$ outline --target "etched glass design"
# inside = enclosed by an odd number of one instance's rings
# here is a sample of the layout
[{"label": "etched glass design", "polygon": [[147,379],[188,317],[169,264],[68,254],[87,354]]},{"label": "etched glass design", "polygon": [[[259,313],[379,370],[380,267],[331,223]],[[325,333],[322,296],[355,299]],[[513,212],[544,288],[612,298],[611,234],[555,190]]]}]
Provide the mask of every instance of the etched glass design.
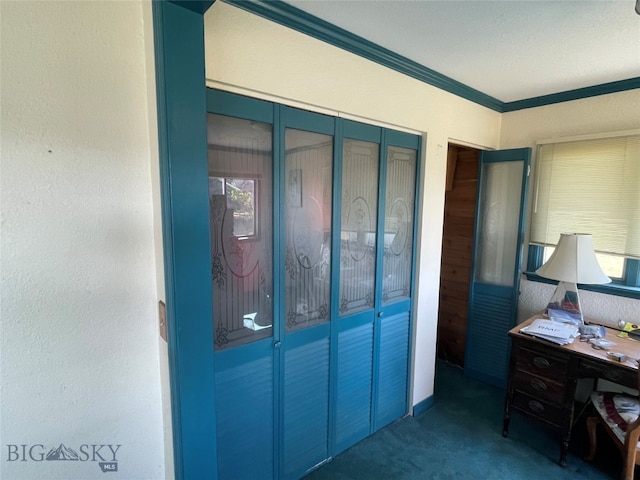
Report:
[{"label": "etched glass design", "polygon": [[481,220],[478,226],[475,277],[476,281],[498,285],[509,286],[513,285],[516,256],[518,245],[518,236],[522,183],[523,161],[487,163],[483,166],[479,200],[479,216]]},{"label": "etched glass design", "polygon": [[285,295],[286,331],[297,330],[328,321],[330,300],[331,222],[332,166],[333,138],[330,136],[287,128],[285,132],[285,202],[286,206],[285,283]]},{"label": "etched glass design", "polygon": [[387,162],[387,174],[385,198],[385,219],[382,292],[383,304],[410,297],[410,290],[412,269],[414,208],[417,152],[414,150],[390,145],[388,149]]},{"label": "etched glass design", "polygon": [[213,316],[215,349],[222,349],[249,343],[272,335],[272,297],[273,293],[272,254],[272,125],[208,113],[207,123],[208,133],[208,163],[213,302]]},{"label": "etched glass design", "polygon": [[374,304],[376,253],[376,240],[378,181],[379,146],[373,143],[349,139],[345,139],[343,143],[342,196],[340,261],[339,311],[342,316],[373,308]]}]

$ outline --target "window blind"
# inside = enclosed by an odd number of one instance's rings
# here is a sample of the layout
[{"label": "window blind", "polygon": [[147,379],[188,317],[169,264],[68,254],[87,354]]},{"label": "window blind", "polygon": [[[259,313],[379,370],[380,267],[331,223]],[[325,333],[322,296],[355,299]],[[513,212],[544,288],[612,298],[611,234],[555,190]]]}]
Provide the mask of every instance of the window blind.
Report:
[{"label": "window blind", "polygon": [[536,169],[536,182],[530,238],[531,243],[546,246],[556,245],[562,233],[589,233],[593,235],[594,248],[598,252],[640,259],[640,135],[627,136],[539,145]]}]

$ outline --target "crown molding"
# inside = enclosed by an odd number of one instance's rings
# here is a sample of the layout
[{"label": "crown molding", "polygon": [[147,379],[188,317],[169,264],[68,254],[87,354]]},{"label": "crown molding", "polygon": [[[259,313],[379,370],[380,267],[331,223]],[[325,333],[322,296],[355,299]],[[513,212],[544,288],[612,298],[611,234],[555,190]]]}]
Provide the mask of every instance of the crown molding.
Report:
[{"label": "crown molding", "polygon": [[501,113],[536,107],[640,88],[640,77],[632,78],[588,87],[510,102],[504,102],[426,67],[345,30],[309,14],[280,0],[220,0],[229,4],[352,53],[475,103]]},{"label": "crown molding", "polygon": [[263,17],[270,20],[357,55],[416,79],[501,113],[503,103],[499,100],[443,75],[371,42],[305,12],[279,0],[273,1],[249,0],[222,0],[226,3]]},{"label": "crown molding", "polygon": [[503,105],[503,112],[508,112],[569,101],[582,99],[596,96],[636,89],[640,89],[640,76],[628,79],[587,87],[567,91],[505,103]]}]

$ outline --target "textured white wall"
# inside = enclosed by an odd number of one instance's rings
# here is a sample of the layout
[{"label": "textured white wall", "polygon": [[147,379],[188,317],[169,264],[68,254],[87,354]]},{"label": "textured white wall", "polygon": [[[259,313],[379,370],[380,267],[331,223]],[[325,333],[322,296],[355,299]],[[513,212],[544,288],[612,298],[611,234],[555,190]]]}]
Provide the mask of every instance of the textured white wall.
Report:
[{"label": "textured white wall", "polygon": [[216,2],[205,15],[206,75],[210,86],[329,114],[426,134],[422,181],[424,194],[421,204],[419,248],[413,391],[413,405],[433,394],[440,272],[440,263],[446,168],[446,149],[450,139],[491,148],[499,146],[500,114],[408,77],[349,53],[221,2]]},{"label": "textured white wall", "polygon": [[[100,444],[121,445],[116,454],[118,472],[107,473],[109,478],[145,480],[164,477],[164,456],[157,314],[157,302],[148,117],[147,75],[153,78],[154,72],[145,70],[145,40],[150,28],[144,21],[142,2],[0,2],[2,55],[1,70],[1,172],[1,268],[0,476],[4,479],[105,479],[91,444],[105,460],[114,460],[107,446],[99,449]],[[61,443],[80,454],[80,461],[33,461]],[[18,454],[21,461],[9,461]]]},{"label": "textured white wall", "polygon": [[[636,129],[640,127],[640,89],[634,90],[512,112],[503,115],[500,148],[511,148],[527,146],[534,148],[534,167],[531,172],[535,172],[535,145],[537,141],[555,138],[578,136]],[[585,314],[604,323],[615,325],[619,320],[640,322],[640,300],[585,291],[581,290],[580,295]],[[521,292],[518,315],[519,320],[524,320],[532,314],[544,309],[556,286],[523,280],[521,286]],[[536,180],[532,175],[530,186]]]}]

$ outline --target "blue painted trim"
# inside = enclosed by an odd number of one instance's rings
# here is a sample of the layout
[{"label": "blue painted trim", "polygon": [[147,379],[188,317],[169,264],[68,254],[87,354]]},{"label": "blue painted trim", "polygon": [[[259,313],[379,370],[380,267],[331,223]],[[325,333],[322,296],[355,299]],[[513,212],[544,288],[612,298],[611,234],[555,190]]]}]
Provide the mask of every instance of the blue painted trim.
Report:
[{"label": "blue painted trim", "polygon": [[[154,37],[154,52],[156,67],[156,95],[158,122],[159,152],[159,164],[161,188],[161,213],[162,217],[163,257],[165,284],[165,294],[168,350],[176,350],[175,332],[177,328],[174,294],[174,274],[172,254],[173,250],[173,239],[170,221],[172,216],[169,191],[170,181],[168,124],[166,98],[166,83],[165,79],[163,7],[160,2],[152,2]],[[169,355],[170,384],[174,465],[174,472],[177,479],[182,478],[183,465],[182,456],[181,416],[178,371],[176,356]]]},{"label": "blue painted trim", "polygon": [[[386,129],[387,137],[387,146],[397,146],[405,148],[412,149],[417,151],[420,147],[421,139],[418,135],[392,130]],[[416,162],[420,161],[417,157]]]},{"label": "blue painted trim", "polygon": [[279,347],[275,356],[274,375],[274,405],[276,422],[274,436],[274,463],[275,467],[274,478],[282,478],[285,472],[284,455],[285,448],[284,435],[285,430],[284,415],[285,381],[284,383],[285,350],[282,346],[285,336],[285,323],[286,313],[284,305],[285,279],[285,269],[283,268],[285,261],[286,239],[285,220],[286,216],[285,207],[285,169],[284,165],[285,151],[285,131],[283,119],[284,114],[282,105],[275,104],[274,109],[273,140],[273,178],[274,186],[273,199],[274,203],[273,214],[274,282],[274,325],[274,340]]},{"label": "blue painted trim", "polygon": [[413,234],[413,244],[410,291],[409,330],[408,362],[407,375],[407,392],[406,396],[408,404],[407,407],[411,407],[412,400],[411,396],[413,385],[412,377],[415,371],[414,366],[412,362],[415,357],[414,349],[415,345],[414,337],[415,327],[417,320],[415,309],[417,293],[416,289],[417,255],[418,250],[417,245],[419,237],[419,226],[421,223],[419,219],[423,183],[421,182],[422,174],[422,160],[423,136],[415,136],[418,141],[416,152],[416,176],[414,190]]},{"label": "blue painted trim", "polygon": [[[623,283],[613,283],[598,285],[586,285],[580,284],[579,288],[583,290],[596,292],[616,296],[636,299],[640,299],[640,260],[634,259],[627,259]],[[543,263],[543,246],[530,244],[527,267],[525,274],[528,280],[541,283],[545,283],[557,285],[557,282],[537,275],[535,272]]]},{"label": "blue painted trim", "polygon": [[525,221],[527,217],[528,195],[529,188],[528,183],[530,176],[530,169],[532,154],[532,149],[528,147],[519,149],[503,150],[504,154],[518,156],[524,160],[522,177],[521,208],[519,214],[519,224],[517,240],[518,254],[516,269],[514,276],[514,286],[515,286],[513,299],[514,303],[514,316],[517,315],[517,308],[520,291],[519,290],[521,275],[523,271],[524,249]]},{"label": "blue painted trim", "polygon": [[283,111],[286,115],[283,117],[284,127],[308,131],[325,134],[333,137],[335,128],[335,121],[334,117],[313,112],[307,111],[285,106]]},{"label": "blue painted trim", "polygon": [[411,299],[405,298],[400,299],[402,300],[391,300],[390,302],[381,304],[384,311],[384,316],[387,317],[402,314],[400,313],[405,313],[411,310]]},{"label": "blue painted trim", "polygon": [[374,143],[379,145],[380,141],[382,128],[375,126],[349,120],[340,119],[343,124],[343,137],[348,138],[355,139]]},{"label": "blue painted trim", "polygon": [[631,90],[640,88],[640,76],[628,79],[582,88],[541,96],[510,102],[503,103],[502,112],[508,112],[554,104],[608,94]]},{"label": "blue painted trim", "polygon": [[[580,290],[590,291],[609,295],[635,299],[640,300],[640,287],[633,287],[611,283],[610,284],[598,285],[594,285],[578,284],[579,291]],[[552,280],[539,276],[532,272],[525,272],[527,280],[542,283],[557,285],[557,281]]]},{"label": "blue painted trim", "polygon": [[340,333],[356,328],[372,324],[375,313],[373,309],[369,309],[345,316],[338,317],[338,329]]},{"label": "blue painted trim", "polygon": [[378,172],[378,200],[376,244],[377,254],[375,272],[375,298],[374,305],[376,314],[374,318],[373,357],[371,408],[370,435],[379,429],[377,423],[379,398],[378,394],[380,369],[379,361],[380,355],[380,344],[381,318],[377,315],[382,309],[383,258],[384,235],[387,170],[386,166],[387,162],[388,146],[387,142],[388,130],[384,129],[381,132],[379,161]]},{"label": "blue painted trim", "polygon": [[640,287],[633,287],[617,284],[607,284],[603,285],[579,285],[580,289],[594,292],[640,300]]},{"label": "blue painted trim", "polygon": [[155,48],[161,193],[170,378],[171,385],[175,475],[177,479],[217,478],[216,426],[214,408],[203,409],[203,405],[215,405],[210,262],[202,261],[209,253],[207,162],[207,141],[204,78],[204,28],[202,15],[167,2],[156,1],[152,3]]},{"label": "blue painted trim", "polygon": [[499,100],[428,68],[349,32],[333,25],[279,0],[275,1],[240,0],[223,0],[227,3],[330,44],[411,77],[501,113],[503,103]]},{"label": "blue painted trim", "polygon": [[168,0],[168,2],[186,9],[199,14],[204,14],[216,0]]},{"label": "blue painted trim", "polygon": [[314,325],[303,329],[287,332],[286,337],[286,346],[285,350],[289,350],[307,345],[307,344],[327,338],[329,338],[330,322],[326,320],[326,322]]},{"label": "blue painted trim", "polygon": [[247,358],[247,350],[251,349],[251,355],[259,355],[261,358],[272,353],[273,351],[273,340],[270,338],[266,338],[261,340],[236,347],[217,351],[214,353],[216,374],[231,369],[237,368],[243,361],[246,362]]},{"label": "blue painted trim", "polygon": [[244,118],[250,120],[271,124],[273,120],[274,103],[240,95],[215,89],[206,88],[206,107],[208,112],[214,112],[217,114]]},{"label": "blue painted trim", "polygon": [[626,259],[625,271],[624,280],[625,285],[630,286],[640,287],[640,259]]},{"label": "blue painted trim", "polygon": [[332,203],[331,274],[331,286],[330,309],[331,313],[330,340],[330,351],[329,394],[328,457],[336,455],[336,416],[338,401],[338,394],[339,336],[341,326],[339,313],[340,291],[340,266],[342,222],[342,181],[343,159],[343,134],[345,126],[345,120],[336,117],[334,124],[335,128],[333,144]]},{"label": "blue painted trim", "polygon": [[519,110],[640,88],[640,77],[633,78],[542,96],[510,102],[504,102],[400,55],[305,12],[279,0],[222,0],[227,3],[347,51],[433,86],[490,109],[501,113]]},{"label": "blue painted trim", "polygon": [[413,406],[413,410],[412,417],[418,417],[427,412],[429,409],[435,405],[435,398],[433,394],[417,404]]},{"label": "blue painted trim", "polygon": [[530,244],[528,248],[527,263],[527,271],[535,271],[538,267],[542,265],[543,261],[543,248],[539,246],[533,245]]}]

